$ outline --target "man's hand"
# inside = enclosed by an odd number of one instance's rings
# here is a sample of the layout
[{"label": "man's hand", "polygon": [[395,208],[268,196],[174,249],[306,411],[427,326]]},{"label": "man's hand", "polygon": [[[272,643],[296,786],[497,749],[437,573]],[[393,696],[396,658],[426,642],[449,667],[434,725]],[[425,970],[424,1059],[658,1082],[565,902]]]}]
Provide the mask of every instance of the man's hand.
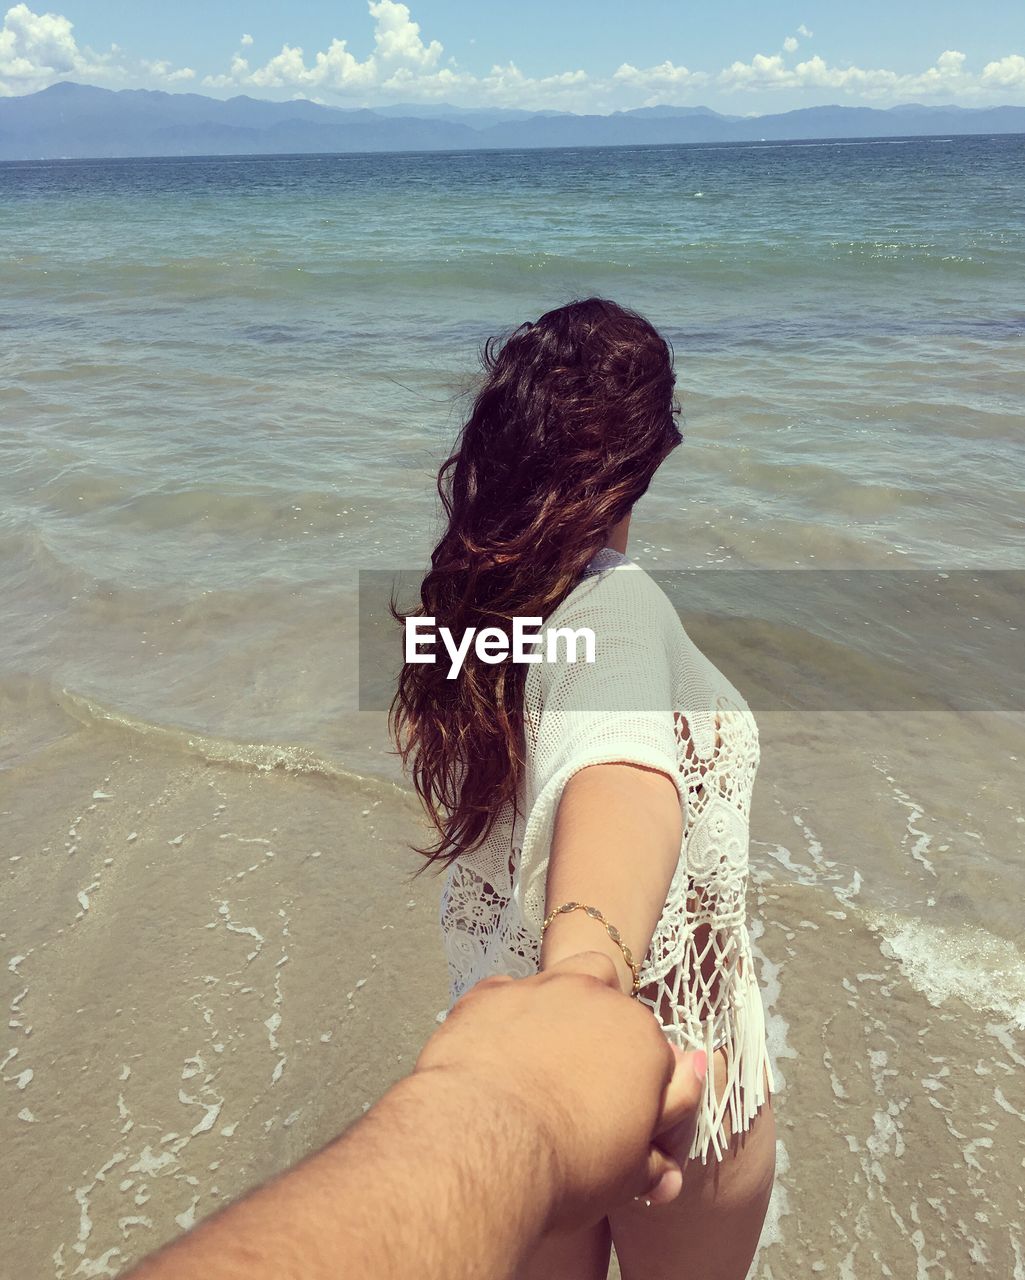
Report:
[{"label": "man's hand", "polygon": [[581,952],[528,979],[497,977],[483,981],[459,1001],[425,1046],[412,1073],[398,1082],[343,1135],[144,1261],[132,1275],[143,1280],[334,1280],[341,1272],[384,1280],[477,1280],[478,1276],[512,1277],[545,1231],[589,1224],[630,1195],[645,1194],[661,1204],[680,1192],[680,1166],[655,1141],[679,1153],[701,1089],[692,1062],[704,1054],[682,1054],[672,1049],[648,1008],[619,992],[613,959],[602,952]]},{"label": "man's hand", "polygon": [[654,1203],[667,1203],[681,1191],[684,1142],[700,1095],[706,1063],[704,1053],[682,1053],[671,1046],[649,1008],[621,993],[613,960],[603,952],[587,951],[568,957],[539,974],[517,979],[501,975],[480,981],[457,1002],[419,1055],[414,1073],[435,1070],[464,1074],[476,1087],[467,1093],[479,1104],[518,1109],[526,1126],[535,1125],[540,1155],[547,1154],[551,1180],[551,1210],[546,1230],[588,1226],[630,1196],[644,1195]]}]

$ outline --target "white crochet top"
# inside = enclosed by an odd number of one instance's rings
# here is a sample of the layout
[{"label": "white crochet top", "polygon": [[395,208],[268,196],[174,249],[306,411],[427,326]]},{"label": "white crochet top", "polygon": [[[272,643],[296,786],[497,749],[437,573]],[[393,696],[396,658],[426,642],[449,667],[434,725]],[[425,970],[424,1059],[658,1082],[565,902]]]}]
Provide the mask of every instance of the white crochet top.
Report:
[{"label": "white crochet top", "polygon": [[[727,1047],[727,1088],[717,1105],[713,1071],[708,1070],[690,1157],[725,1153],[723,1122],[728,1113],[733,1133],[745,1131],[774,1083],[765,1042],[765,1024],[746,923],[749,807],[759,756],[758,726],[742,695],[692,642],[668,597],[642,568],[609,547],[593,557],[581,580],[545,622],[545,627],[591,628],[595,637],[596,662],[540,662],[529,665],[524,688],[525,762],[516,820],[509,803],[484,845],[452,862],[444,881],[440,913],[453,1004],[476,981],[495,973],[526,976],[539,970],[541,924],[546,913],[546,880],[555,813],[568,778],[587,765],[631,761],[667,772],[677,784],[685,816],[679,861],[641,973],[639,999],[651,1007],[669,1040],[687,1049]],[[596,903],[610,920],[615,924],[615,904]]]}]

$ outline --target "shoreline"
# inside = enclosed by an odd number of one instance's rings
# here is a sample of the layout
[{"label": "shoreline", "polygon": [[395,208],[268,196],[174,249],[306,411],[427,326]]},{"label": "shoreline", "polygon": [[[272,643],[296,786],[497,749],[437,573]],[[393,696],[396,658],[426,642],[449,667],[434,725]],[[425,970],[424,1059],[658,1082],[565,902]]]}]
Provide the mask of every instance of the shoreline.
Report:
[{"label": "shoreline", "polygon": [[[113,1274],[263,1179],[333,1137],[409,1068],[447,1003],[447,976],[436,918],[439,884],[429,872],[410,884],[419,819],[414,797],[389,781],[344,779],[203,760],[105,724],[82,725],[0,775],[0,804],[11,833],[4,974],[11,1025],[3,1074],[12,1137],[0,1184],[13,1205],[11,1262],[22,1280]],[[928,1251],[959,1277],[978,1255],[1011,1275],[1015,1235],[1015,1134],[1025,1119],[1012,1101],[1025,1038],[1006,1010],[966,1006],[955,993],[971,995],[963,974],[950,990],[928,990],[928,952],[899,954],[871,924],[849,861],[860,840],[889,827],[911,841],[902,800],[922,786],[931,762],[920,758],[893,789],[860,749],[849,716],[809,722],[775,713],[761,717],[763,759],[755,789],[749,917],[767,1016],[780,1128],[780,1171],[759,1265],[784,1271],[818,1258],[835,1275],[849,1256],[861,1271],[883,1259],[896,1269],[919,1265],[914,1222],[927,1222]],[[865,823],[858,796],[879,782],[873,822]],[[988,1222],[959,1227],[966,1205],[984,1202]],[[934,841],[944,819],[921,815],[910,824]],[[917,740],[911,725],[886,741],[891,755]],[[793,1215],[815,1192],[816,1217]],[[908,846],[902,855],[914,874],[922,868]]]}]

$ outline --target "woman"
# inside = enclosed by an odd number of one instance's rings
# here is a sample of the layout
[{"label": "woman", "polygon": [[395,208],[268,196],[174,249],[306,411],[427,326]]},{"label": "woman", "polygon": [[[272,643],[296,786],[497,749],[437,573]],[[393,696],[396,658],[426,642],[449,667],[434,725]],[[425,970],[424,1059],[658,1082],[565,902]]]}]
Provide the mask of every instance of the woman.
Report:
[{"label": "woman", "polygon": [[544,645],[527,661],[480,657],[472,648],[454,681],[446,663],[404,665],[392,709],[392,732],[438,839],[418,853],[449,866],[440,907],[453,999],[488,973],[529,974],[581,949],[604,948],[619,966],[624,991],[647,1003],[673,1043],[709,1052],[705,1096],[696,1123],[678,1140],[684,1191],[670,1203],[631,1202],[588,1231],[547,1236],[519,1280],[592,1280],[606,1276],[614,1242],[624,1280],[744,1279],[754,1253],[769,1201],[775,1165],[772,1076],[745,918],[749,804],[759,752],[756,724],[742,696],[692,643],[662,589],[625,554],[632,511],[663,460],[679,443],[671,349],[644,317],[605,298],[593,297],[557,308],[482,348],[485,377],[454,452],[441,467],[438,485],[447,521],[413,613],[432,617],[458,640],[470,628],[498,627],[508,636],[517,617],[594,635],[594,661],[548,661]]}]

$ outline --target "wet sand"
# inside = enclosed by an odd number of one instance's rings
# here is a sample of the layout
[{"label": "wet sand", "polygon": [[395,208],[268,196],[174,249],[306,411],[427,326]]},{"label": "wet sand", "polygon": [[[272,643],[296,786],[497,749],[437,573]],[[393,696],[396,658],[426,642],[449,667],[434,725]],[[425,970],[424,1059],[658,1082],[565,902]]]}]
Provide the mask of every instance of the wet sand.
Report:
[{"label": "wet sand", "polygon": [[337,781],[228,766],[136,745],[126,733],[83,728],[0,781],[8,871],[3,973],[12,1022],[4,1052],[5,1153],[0,1176],[6,1203],[13,1206],[5,1274],[20,1277],[110,1275],[339,1132],[409,1067],[447,1001],[447,979],[436,935],[434,889],[426,874],[414,887],[404,883],[400,843],[416,831],[413,803],[387,783]]},{"label": "wet sand", "polygon": [[[114,1274],[337,1133],[409,1068],[447,1003],[447,978],[436,921],[439,884],[429,873],[410,883],[417,861],[403,847],[422,830],[413,797],[387,780],[344,778],[205,760],[112,725],[70,723],[0,774],[6,872],[2,970],[10,1023],[1,1056],[6,1135],[0,1190],[10,1208],[4,1274],[23,1280]],[[1020,1181],[1025,1144],[1025,981],[1004,921],[964,922],[956,931],[958,876],[973,877],[972,845],[1020,852],[1022,817],[1012,786],[1022,727],[994,717],[921,719],[767,713],[761,717],[763,761],[754,793],[750,918],[768,1014],[780,1138],[777,1188],[754,1276],[769,1280],[801,1274],[966,1276],[978,1264],[995,1276],[1023,1275]],[[868,841],[891,853],[895,877],[933,885],[934,904],[916,923],[859,905],[859,850]],[[964,748],[956,787],[947,783],[951,740]],[[366,716],[368,741],[380,719]]]}]

